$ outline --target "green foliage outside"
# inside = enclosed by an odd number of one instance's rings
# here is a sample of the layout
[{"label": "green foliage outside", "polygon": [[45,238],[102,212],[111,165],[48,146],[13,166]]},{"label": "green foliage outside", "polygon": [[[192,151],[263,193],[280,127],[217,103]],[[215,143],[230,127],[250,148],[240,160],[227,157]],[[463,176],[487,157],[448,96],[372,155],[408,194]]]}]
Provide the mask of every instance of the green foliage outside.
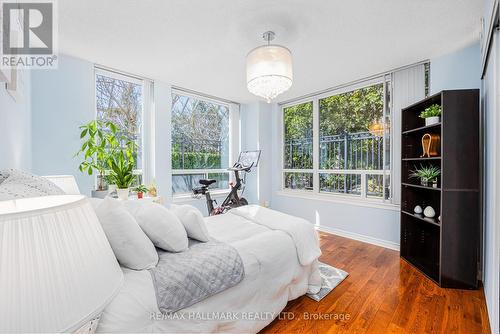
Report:
[{"label": "green foliage outside", "polygon": [[340,94],[325,98],[319,101],[320,125],[320,136],[328,136],[349,133],[368,131],[370,124],[375,120],[380,119],[383,115],[383,108],[384,104],[383,97],[383,83]]},{"label": "green foliage outside", "polygon": [[229,110],[227,106],[187,96],[179,95],[174,93],[172,96],[172,165],[173,169],[218,169],[223,168],[222,163],[222,151],[228,148],[229,144]]},{"label": "green foliage outside", "polygon": [[184,165],[182,159],[182,152],[177,150],[172,152],[172,169],[221,169],[221,155],[216,153],[194,152],[184,152]]},{"label": "green foliage outside", "polygon": [[286,140],[299,140],[303,139],[312,138],[313,124],[313,106],[312,102],[308,102],[285,108],[284,109],[284,132]]},{"label": "green foliage outside", "polygon": [[[284,135],[285,141],[289,141],[290,145],[285,144],[285,168],[295,168],[308,169],[312,168],[313,159],[312,154],[313,109],[313,102],[308,102],[285,108],[283,113],[284,121]],[[304,141],[295,146],[291,141]]]},{"label": "green foliage outside", "polygon": [[[351,140],[349,134],[369,131],[369,127],[375,120],[379,120],[383,117],[384,99],[384,85],[381,83],[356,90],[324,98],[319,100],[320,132],[320,167],[326,169],[380,169],[379,165],[382,161],[382,153],[377,149],[382,142],[382,138],[374,136],[363,140]],[[285,144],[284,150],[285,158],[285,168],[293,168],[308,169],[312,168],[312,155],[313,107],[312,102],[308,102],[289,107],[283,109]],[[345,161],[345,155],[349,159],[356,156],[356,161]],[[337,140],[327,139],[328,136],[339,136]],[[344,134],[348,143],[344,143]],[[358,158],[363,156],[363,160]]]}]

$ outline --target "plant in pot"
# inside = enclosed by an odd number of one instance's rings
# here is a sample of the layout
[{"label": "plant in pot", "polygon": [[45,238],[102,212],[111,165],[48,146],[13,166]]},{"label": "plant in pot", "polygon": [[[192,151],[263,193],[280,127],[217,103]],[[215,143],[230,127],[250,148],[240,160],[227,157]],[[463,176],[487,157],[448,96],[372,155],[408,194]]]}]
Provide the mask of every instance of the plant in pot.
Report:
[{"label": "plant in pot", "polygon": [[137,193],[137,195],[138,199],[142,199],[144,195],[144,194],[148,192],[148,188],[145,185],[141,184],[134,189]]},{"label": "plant in pot", "polygon": [[120,146],[116,138],[117,128],[113,123],[94,120],[86,124],[79,127],[81,131],[79,138],[83,140],[83,144],[75,156],[83,156],[83,160],[79,166],[80,172],[92,175],[95,171],[98,175],[98,182],[97,189],[92,191],[92,197],[104,198],[108,192],[105,185],[106,172],[109,168],[108,163],[109,154]]},{"label": "plant in pot", "polygon": [[432,184],[432,187],[437,188],[438,183],[437,185],[438,178],[441,174],[441,171],[439,167],[433,166],[427,166],[425,167],[421,165],[420,168],[416,168],[416,169],[411,171],[410,177],[415,178],[419,178],[422,186],[429,186],[429,183]]},{"label": "plant in pot", "polygon": [[432,105],[421,112],[419,117],[425,119],[425,125],[427,126],[439,123],[442,110],[440,105],[436,104]]},{"label": "plant in pot", "polygon": [[109,156],[108,163],[111,169],[110,178],[117,188],[116,190],[119,198],[123,200],[129,199],[128,198],[130,187],[135,181],[136,177],[133,173],[135,164],[135,158],[134,158],[136,146],[134,142],[128,141],[124,148],[115,151]]}]

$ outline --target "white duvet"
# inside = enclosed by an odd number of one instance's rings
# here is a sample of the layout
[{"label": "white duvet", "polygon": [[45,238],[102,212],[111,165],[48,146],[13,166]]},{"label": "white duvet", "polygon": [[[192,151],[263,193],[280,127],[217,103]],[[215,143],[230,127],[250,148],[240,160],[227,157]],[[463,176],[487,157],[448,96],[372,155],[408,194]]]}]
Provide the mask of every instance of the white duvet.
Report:
[{"label": "white duvet", "polygon": [[[270,323],[286,305],[288,301],[303,295],[310,289],[315,289],[321,284],[317,264],[319,249],[317,238],[306,240],[310,234],[297,244],[300,233],[293,233],[294,229],[293,224],[301,224],[296,221],[280,230],[279,226],[266,226],[265,218],[253,222],[248,211],[230,213],[206,218],[207,225],[210,235],[219,240],[230,244],[237,249],[243,261],[246,277],[237,285],[168,317],[161,314],[158,309],[152,281],[149,271],[138,271],[123,269],[125,278],[124,286],[119,294],[105,310],[99,323],[98,332],[161,332],[165,333],[194,332],[240,332],[256,333]],[[300,259],[311,259],[311,254],[317,257],[306,265],[301,264]],[[282,224],[286,224],[288,215],[277,215]],[[312,224],[310,228],[315,233]],[[273,213],[274,220],[277,216]]]}]

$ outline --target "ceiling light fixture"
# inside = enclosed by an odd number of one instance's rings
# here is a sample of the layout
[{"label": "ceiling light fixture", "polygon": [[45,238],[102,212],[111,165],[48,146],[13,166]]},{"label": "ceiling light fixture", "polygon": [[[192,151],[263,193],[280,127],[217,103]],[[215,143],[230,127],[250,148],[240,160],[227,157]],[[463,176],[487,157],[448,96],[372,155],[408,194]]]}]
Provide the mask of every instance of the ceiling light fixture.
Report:
[{"label": "ceiling light fixture", "polygon": [[250,51],[247,56],[246,70],[247,76],[247,89],[254,95],[265,98],[268,103],[277,96],[288,90],[292,85],[293,81],[292,60],[292,55],[289,49],[284,46],[269,44],[275,37],[275,33],[271,31],[267,31],[263,35],[264,40],[267,41],[267,45],[260,46]]}]

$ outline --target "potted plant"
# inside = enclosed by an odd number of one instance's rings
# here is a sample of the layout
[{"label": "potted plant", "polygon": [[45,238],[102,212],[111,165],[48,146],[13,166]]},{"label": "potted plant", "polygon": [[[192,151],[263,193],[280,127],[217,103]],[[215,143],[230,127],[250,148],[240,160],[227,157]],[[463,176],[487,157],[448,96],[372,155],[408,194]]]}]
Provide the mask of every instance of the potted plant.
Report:
[{"label": "potted plant", "polygon": [[434,104],[422,111],[419,117],[425,119],[425,125],[427,126],[439,123],[440,122],[441,110],[442,112],[441,106],[437,104]]},{"label": "potted plant", "polygon": [[138,199],[142,199],[144,195],[144,194],[148,192],[148,188],[145,185],[141,184],[134,189],[137,193],[137,195]]},{"label": "potted plant", "polygon": [[411,171],[410,177],[415,178],[420,178],[421,184],[421,185],[426,186],[428,186],[430,182],[431,183],[433,188],[437,188],[437,183],[439,175],[440,177],[441,172],[440,168],[435,166],[429,166],[425,167],[421,165],[420,168]]},{"label": "potted plant", "polygon": [[113,123],[94,120],[84,125],[80,126],[80,137],[84,142],[75,156],[83,156],[83,160],[79,166],[80,172],[84,172],[92,176],[94,172],[98,172],[98,182],[97,189],[92,191],[92,197],[104,198],[107,194],[105,184],[106,172],[109,168],[108,163],[108,155],[112,152],[119,146],[116,138],[117,128]]},{"label": "potted plant", "polygon": [[110,167],[110,178],[117,188],[116,190],[119,198],[123,200],[129,199],[128,198],[130,187],[137,177],[133,174],[135,163],[134,155],[136,146],[134,142],[128,141],[124,148],[115,151],[109,156],[108,163]]}]

